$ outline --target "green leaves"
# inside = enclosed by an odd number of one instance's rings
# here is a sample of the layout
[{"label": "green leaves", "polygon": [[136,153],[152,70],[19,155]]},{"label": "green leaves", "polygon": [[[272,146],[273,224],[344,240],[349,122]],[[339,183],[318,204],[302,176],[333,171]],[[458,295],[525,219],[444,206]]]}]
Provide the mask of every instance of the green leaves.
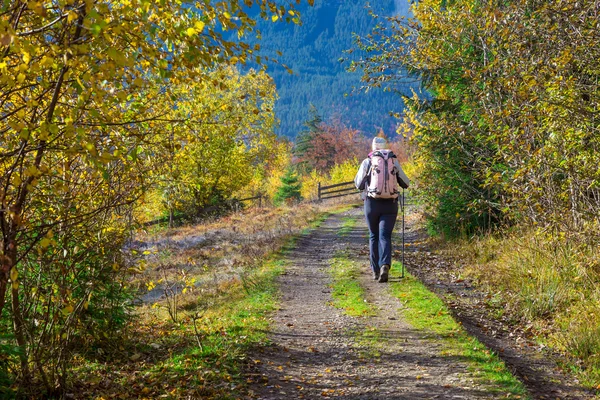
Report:
[{"label": "green leaves", "polygon": [[[254,74],[246,79],[231,71],[224,72],[220,65],[248,61],[255,57],[250,46],[223,37],[224,29],[242,36],[254,28],[254,21],[242,12],[237,0],[217,2],[197,2],[193,11],[176,1],[153,2],[129,0],[91,2],[5,2],[0,21],[0,103],[3,107],[0,118],[0,202],[2,206],[2,242],[8,244],[0,251],[4,273],[0,273],[0,326],[14,329],[20,352],[43,365],[44,371],[14,365],[9,368],[26,381],[49,382],[46,392],[57,392],[53,382],[69,381],[63,374],[70,359],[58,355],[71,347],[75,336],[115,332],[111,325],[124,320],[125,290],[121,284],[127,268],[111,268],[121,260],[122,243],[130,233],[135,204],[161,177],[170,180],[168,166],[160,164],[163,144],[170,141],[166,133],[176,131],[177,143],[171,138],[171,151],[186,155],[177,160],[188,178],[198,177],[199,181],[177,181],[184,190],[197,187],[200,201],[206,201],[217,192],[229,193],[251,178],[235,179],[233,174],[251,170],[267,159],[272,142],[274,88],[265,75]],[[206,175],[217,169],[217,160],[231,154],[238,156],[223,181],[212,179],[214,190],[203,187]],[[267,17],[286,14],[287,8],[270,8],[271,2],[244,0],[247,6],[259,5]],[[23,305],[5,309],[11,277],[19,277],[11,283]],[[203,80],[209,70],[214,71],[217,88]],[[90,287],[104,295],[105,300],[92,301]],[[211,170],[203,171],[199,156],[206,156]],[[38,237],[51,227],[56,229],[55,237]],[[48,379],[25,375],[27,371],[43,372]],[[243,91],[249,96],[245,102],[235,101]],[[63,251],[75,247],[82,249],[76,254]],[[262,90],[266,96],[255,95]]]},{"label": "green leaves", "polygon": [[440,228],[449,229],[448,234],[485,228],[495,221],[520,221],[524,218],[557,230],[571,225],[582,229],[600,206],[598,199],[590,200],[588,186],[598,181],[597,165],[600,160],[598,137],[600,125],[592,116],[600,103],[599,71],[592,58],[598,58],[598,44],[592,28],[598,25],[598,17],[585,12],[594,2],[529,3],[523,0],[510,3],[448,2],[441,12],[438,0],[424,0],[415,4],[414,11],[418,23],[389,18],[390,25],[382,25],[367,39],[358,38],[357,46],[374,54],[365,62],[354,64],[363,68],[365,82],[372,87],[391,85],[407,76],[401,69],[418,74],[433,98],[414,99],[408,102],[410,109],[408,127],[419,146],[417,156],[422,170],[420,194],[430,206]]}]

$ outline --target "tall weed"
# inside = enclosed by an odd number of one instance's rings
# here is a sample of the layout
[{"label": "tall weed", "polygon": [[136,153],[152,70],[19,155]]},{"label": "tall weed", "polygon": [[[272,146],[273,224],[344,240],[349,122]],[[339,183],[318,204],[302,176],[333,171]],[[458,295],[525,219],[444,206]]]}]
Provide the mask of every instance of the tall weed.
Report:
[{"label": "tall weed", "polygon": [[540,334],[540,339],[553,348],[573,357],[582,368],[587,382],[596,385],[600,382],[600,278],[600,271],[597,266],[596,246],[569,238],[565,235],[549,235],[529,230],[521,230],[504,236],[492,235],[462,241],[450,246],[453,252],[465,261],[463,274],[476,280],[496,298],[500,298],[506,312],[527,324],[536,328]]}]

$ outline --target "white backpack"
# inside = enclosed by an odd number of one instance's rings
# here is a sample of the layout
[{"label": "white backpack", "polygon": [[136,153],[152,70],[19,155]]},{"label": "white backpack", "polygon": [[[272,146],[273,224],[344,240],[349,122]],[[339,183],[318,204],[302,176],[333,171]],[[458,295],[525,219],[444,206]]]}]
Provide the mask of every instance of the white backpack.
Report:
[{"label": "white backpack", "polygon": [[372,198],[385,199],[393,199],[398,198],[399,192],[397,182],[397,172],[394,161],[396,158],[395,154],[390,150],[379,150],[373,152],[370,157],[370,168],[369,172],[370,178],[367,190],[367,195]]}]

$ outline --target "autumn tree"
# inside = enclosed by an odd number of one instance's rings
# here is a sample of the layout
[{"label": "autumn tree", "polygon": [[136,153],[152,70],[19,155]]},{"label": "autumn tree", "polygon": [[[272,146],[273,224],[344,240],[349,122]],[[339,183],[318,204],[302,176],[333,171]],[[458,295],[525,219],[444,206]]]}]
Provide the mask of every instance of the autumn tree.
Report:
[{"label": "autumn tree", "polygon": [[358,39],[357,46],[369,52],[369,56],[352,67],[363,68],[366,85],[393,88],[412,75],[421,79],[429,95],[406,100],[411,110],[406,120],[414,129],[424,173],[422,195],[437,216],[438,226],[447,228],[449,233],[487,228],[501,221],[511,223],[524,219],[546,229],[597,238],[600,206],[598,164],[598,121],[595,117],[600,99],[598,81],[598,16],[588,11],[596,6],[593,1],[572,2],[567,0],[548,2],[524,0],[503,3],[471,1],[459,2],[424,1],[414,4],[415,21],[387,18],[370,36]]},{"label": "autumn tree", "polygon": [[170,126],[200,123],[186,115],[172,115],[182,88],[206,81],[208,72],[217,65],[244,63],[254,57],[255,48],[225,38],[224,33],[232,31],[240,36],[253,29],[254,20],[244,11],[256,4],[262,18],[297,20],[298,16],[270,0],[232,0],[221,2],[196,2],[187,6],[180,2],[155,2],[147,0],[99,1],[62,0],[53,2],[29,1],[5,1],[0,8],[0,229],[3,237],[0,246],[0,324],[18,350],[11,354],[19,359],[18,377],[22,388],[31,388],[28,383],[41,383],[48,395],[60,393],[66,386],[69,365],[76,340],[116,331],[115,325],[124,319],[114,317],[127,303],[120,278],[126,263],[122,256],[122,243],[128,232],[131,207],[150,184],[155,157],[168,141]]},{"label": "autumn tree", "polygon": [[315,109],[311,109],[312,117],[306,124],[308,129],[302,133],[297,139],[294,150],[295,158],[295,164],[299,166],[300,170],[306,173],[315,170],[320,173],[326,173],[330,171],[333,166],[341,164],[347,161],[359,158],[365,156],[368,152],[369,147],[367,139],[357,130],[346,127],[340,120],[332,120],[328,122],[323,122]]},{"label": "autumn tree", "polygon": [[191,86],[183,86],[176,89],[178,99],[173,110],[173,119],[186,122],[170,124],[170,142],[161,154],[156,156],[156,171],[160,172],[158,190],[162,192],[167,207],[172,207],[192,217],[207,205],[219,205],[248,184],[256,173],[266,168],[275,155],[277,144],[274,131],[275,119],[273,108],[276,96],[275,87],[270,77],[263,72],[251,71],[243,75],[232,67],[222,67],[209,72],[206,79]]}]

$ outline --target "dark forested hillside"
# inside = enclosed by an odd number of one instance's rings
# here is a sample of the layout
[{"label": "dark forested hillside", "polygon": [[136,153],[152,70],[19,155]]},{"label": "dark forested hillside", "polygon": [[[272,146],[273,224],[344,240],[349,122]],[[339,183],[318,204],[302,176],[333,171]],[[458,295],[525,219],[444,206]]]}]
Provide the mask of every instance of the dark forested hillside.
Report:
[{"label": "dark forested hillside", "polygon": [[[325,119],[336,117],[349,126],[369,133],[381,128],[388,133],[393,132],[396,120],[388,115],[389,111],[401,111],[403,107],[400,96],[378,90],[367,93],[352,91],[360,86],[360,74],[346,72],[347,63],[340,62],[340,58],[359,57],[357,53],[349,55],[343,52],[353,47],[353,34],[367,35],[376,24],[367,7],[369,2],[365,0],[316,0],[313,8],[304,3],[299,8],[302,15],[302,25],[296,26],[280,21],[276,23],[260,22],[258,27],[262,34],[261,46],[264,56],[274,57],[294,71],[291,76],[282,66],[270,66],[269,72],[275,80],[280,98],[276,106],[277,117],[281,120],[280,134],[294,138],[308,117],[309,104],[314,104]],[[371,3],[372,11],[383,16],[408,12],[408,0],[378,0]],[[276,50],[282,51],[282,55],[277,55]]]}]

